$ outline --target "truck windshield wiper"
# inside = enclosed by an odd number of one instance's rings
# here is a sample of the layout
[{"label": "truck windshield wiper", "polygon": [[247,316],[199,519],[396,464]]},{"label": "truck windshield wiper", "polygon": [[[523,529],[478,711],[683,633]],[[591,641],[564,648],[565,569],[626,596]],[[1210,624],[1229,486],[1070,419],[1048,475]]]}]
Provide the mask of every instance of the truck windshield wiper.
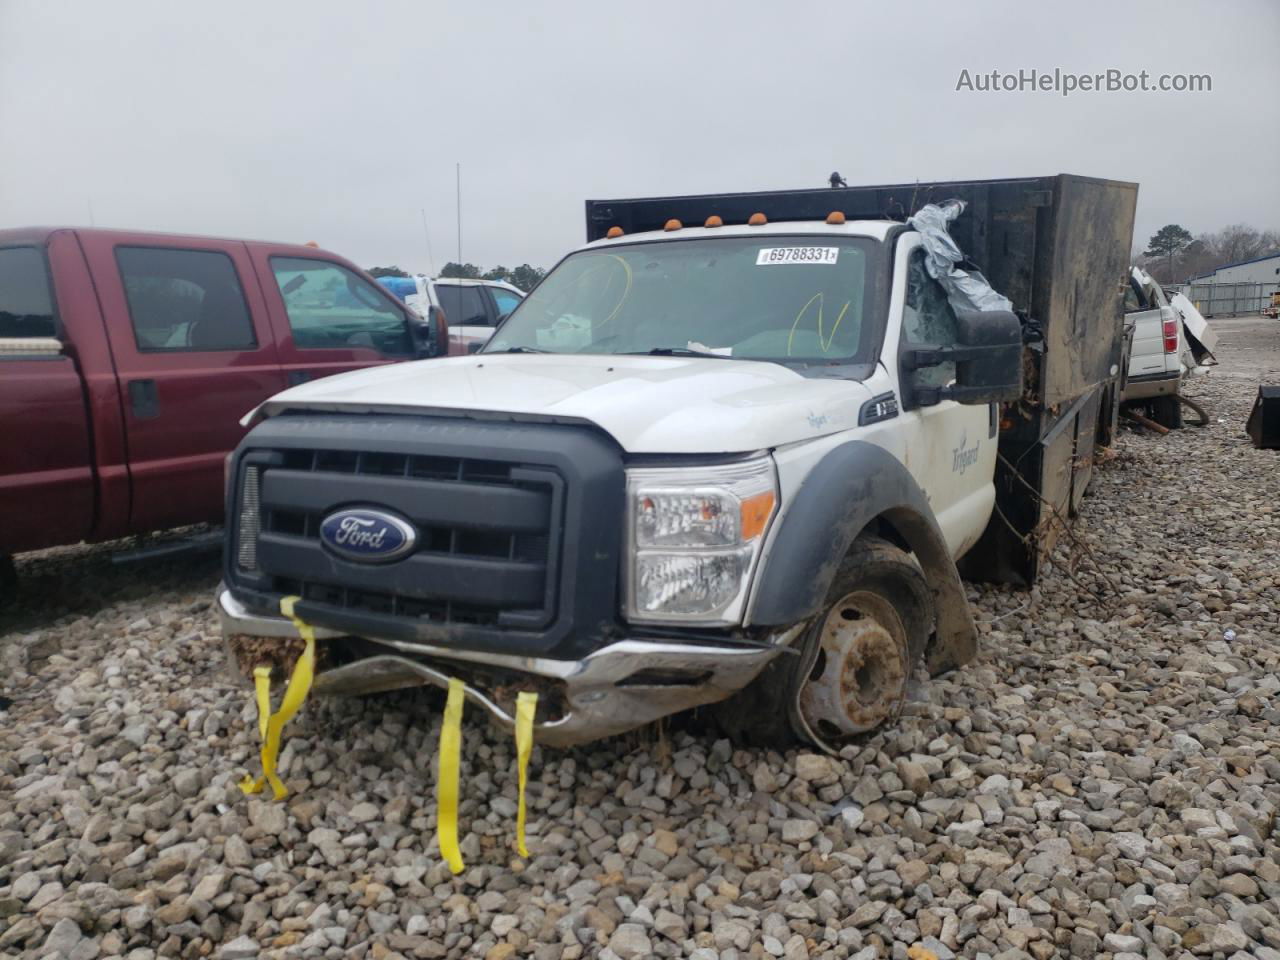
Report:
[{"label": "truck windshield wiper", "polygon": [[736,359],[730,355],[692,349],[685,347],[657,347],[644,351],[631,351],[620,355],[682,356],[702,357],[720,359]]},{"label": "truck windshield wiper", "polygon": [[498,351],[493,351],[496,353],[529,353],[544,354],[552,352],[544,349],[530,347],[520,345],[522,346],[514,346]]}]

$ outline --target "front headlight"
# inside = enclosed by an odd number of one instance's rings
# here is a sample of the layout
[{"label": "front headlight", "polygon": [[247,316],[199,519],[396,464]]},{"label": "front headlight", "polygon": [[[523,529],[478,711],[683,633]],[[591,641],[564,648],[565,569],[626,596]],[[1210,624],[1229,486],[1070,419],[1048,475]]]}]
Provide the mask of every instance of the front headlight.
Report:
[{"label": "front headlight", "polygon": [[725,623],[738,621],[764,534],[778,502],[773,459],[766,457],[732,464],[681,468],[636,468],[627,471],[629,543],[627,570],[627,619],[636,621]]}]

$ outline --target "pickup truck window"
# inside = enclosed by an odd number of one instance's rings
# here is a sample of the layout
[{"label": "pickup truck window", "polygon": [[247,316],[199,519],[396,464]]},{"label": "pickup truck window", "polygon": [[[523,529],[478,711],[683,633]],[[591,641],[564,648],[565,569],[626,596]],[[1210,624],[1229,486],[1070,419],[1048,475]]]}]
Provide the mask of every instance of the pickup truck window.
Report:
[{"label": "pickup truck window", "polygon": [[0,338],[51,338],[57,335],[46,262],[42,251],[32,247],[0,248]]},{"label": "pickup truck window", "polygon": [[1131,276],[1125,290],[1124,311],[1128,313],[1149,309],[1149,304],[1137,281]]},{"label": "pickup truck window", "polygon": [[495,302],[499,319],[505,318],[518,306],[522,298],[514,292],[500,288],[490,287],[489,291]]},{"label": "pickup truck window", "polygon": [[336,263],[306,258],[270,257],[270,263],[284,302],[295,346],[300,349],[350,349],[354,347],[370,348],[386,356],[411,356],[414,351],[405,316],[378,287]]},{"label": "pickup truck window", "polygon": [[137,348],[142,352],[175,351],[197,352],[253,349],[258,344],[240,281],[230,257],[221,252],[170,248],[121,246],[115,252],[126,295]]},{"label": "pickup truck window", "polygon": [[[957,343],[956,318],[941,284],[929,275],[926,269],[923,249],[916,249],[911,255],[908,267],[906,296],[903,314],[903,337],[910,344],[921,345],[953,346]],[[954,361],[915,371],[914,381],[921,386],[945,386],[955,380],[956,370]]]},{"label": "pickup truck window", "polygon": [[517,307],[485,352],[501,352],[515,348],[564,353],[618,354],[663,351],[710,353],[728,357],[791,362],[853,363],[870,361],[880,330],[870,318],[870,265],[878,244],[873,240],[843,236],[774,236],[720,237],[615,245],[571,254]]},{"label": "pickup truck window", "polygon": [[435,290],[448,322],[452,326],[475,325],[490,325],[480,288],[472,286],[437,284]]}]

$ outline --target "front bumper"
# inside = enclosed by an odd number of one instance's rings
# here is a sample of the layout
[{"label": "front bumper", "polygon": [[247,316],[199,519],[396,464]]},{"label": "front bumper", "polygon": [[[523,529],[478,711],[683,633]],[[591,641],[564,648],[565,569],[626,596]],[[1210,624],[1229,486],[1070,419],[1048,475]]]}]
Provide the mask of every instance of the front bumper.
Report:
[{"label": "front bumper", "polygon": [[[513,711],[504,705],[496,683],[484,681],[495,673],[526,678],[535,690],[549,685],[557,689],[558,715],[535,723],[535,740],[551,746],[571,746],[614,735],[689,708],[722,700],[747,685],[793,639],[794,629],[768,637],[763,644],[726,643],[714,644],[631,638],[614,641],[576,661],[452,649],[408,641],[366,636],[359,638],[372,651],[354,661],[317,672],[312,692],[321,695],[355,695],[429,684],[446,688],[452,675],[465,679],[467,699],[487,712],[492,720],[508,730],[514,727]],[[297,631],[288,619],[251,613],[224,587],[218,591],[218,609],[223,638],[229,649],[233,638],[295,640]],[[341,643],[348,638],[338,631],[316,627],[316,641]]]}]

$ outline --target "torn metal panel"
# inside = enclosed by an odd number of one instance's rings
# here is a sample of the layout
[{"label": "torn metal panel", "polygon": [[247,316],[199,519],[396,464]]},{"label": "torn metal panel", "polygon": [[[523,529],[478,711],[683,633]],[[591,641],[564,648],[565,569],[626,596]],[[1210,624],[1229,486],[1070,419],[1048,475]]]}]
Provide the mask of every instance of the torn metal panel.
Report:
[{"label": "torn metal panel", "polygon": [[1181,316],[1184,330],[1198,365],[1210,360],[1216,363],[1214,355],[1218,342],[1218,336],[1194,305],[1184,294],[1176,293],[1170,300],[1170,304]]}]

